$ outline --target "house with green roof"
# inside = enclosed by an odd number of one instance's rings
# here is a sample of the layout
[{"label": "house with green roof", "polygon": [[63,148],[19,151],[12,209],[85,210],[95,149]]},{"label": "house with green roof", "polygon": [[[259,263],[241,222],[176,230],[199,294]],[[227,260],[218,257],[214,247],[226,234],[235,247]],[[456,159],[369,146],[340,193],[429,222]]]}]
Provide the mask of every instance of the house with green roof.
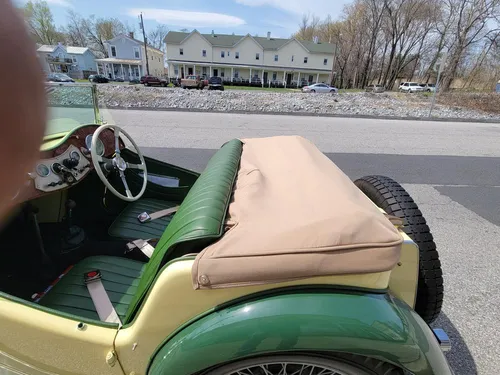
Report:
[{"label": "house with green roof", "polygon": [[319,40],[305,41],[295,39],[273,38],[269,32],[266,37],[261,37],[248,35],[220,34],[202,34],[196,30],[189,33],[172,31],[168,32],[164,39],[166,47],[166,61],[168,65],[169,77],[174,78],[183,78],[189,75],[197,75],[209,77],[218,76],[230,81],[241,80],[256,82],[266,85],[270,81],[280,81],[289,86],[294,86],[298,82],[305,81],[309,83],[316,82],[329,82],[331,74],[335,50],[334,44],[320,42]]}]

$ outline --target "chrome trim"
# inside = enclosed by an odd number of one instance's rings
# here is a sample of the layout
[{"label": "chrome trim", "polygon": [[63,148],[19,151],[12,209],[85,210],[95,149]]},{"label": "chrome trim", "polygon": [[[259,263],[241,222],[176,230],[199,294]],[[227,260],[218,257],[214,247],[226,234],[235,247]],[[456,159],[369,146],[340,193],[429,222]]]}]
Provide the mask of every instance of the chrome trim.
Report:
[{"label": "chrome trim", "polygon": [[443,329],[437,328],[432,330],[439,344],[441,349],[443,352],[447,352],[451,350],[451,342],[448,335],[446,333]]}]

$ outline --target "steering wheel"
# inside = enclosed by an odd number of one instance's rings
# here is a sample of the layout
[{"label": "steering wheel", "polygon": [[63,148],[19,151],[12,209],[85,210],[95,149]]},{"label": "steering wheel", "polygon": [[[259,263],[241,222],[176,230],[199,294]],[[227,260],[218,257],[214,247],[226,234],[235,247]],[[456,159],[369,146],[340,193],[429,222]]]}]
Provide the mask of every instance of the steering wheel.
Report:
[{"label": "steering wheel", "polygon": [[[94,133],[92,137],[91,150],[90,149],[93,165],[99,177],[107,188],[116,196],[121,199],[130,202],[138,200],[144,193],[147,185],[147,173],[146,164],[143,155],[134,141],[126,131],[115,125],[108,124],[110,125],[101,125]],[[97,142],[100,134],[107,129],[113,130],[115,138],[115,154],[111,159],[98,155],[96,151],[97,149]],[[123,134],[131,142],[135,149],[140,160],[140,164],[134,164],[126,162],[121,155],[119,144],[120,134]],[[143,170],[143,183],[140,192],[134,196],[129,189],[124,172],[127,168]],[[110,172],[114,170],[117,170],[125,188],[126,196],[117,191],[111,184],[105,175],[103,169],[107,172]]]}]

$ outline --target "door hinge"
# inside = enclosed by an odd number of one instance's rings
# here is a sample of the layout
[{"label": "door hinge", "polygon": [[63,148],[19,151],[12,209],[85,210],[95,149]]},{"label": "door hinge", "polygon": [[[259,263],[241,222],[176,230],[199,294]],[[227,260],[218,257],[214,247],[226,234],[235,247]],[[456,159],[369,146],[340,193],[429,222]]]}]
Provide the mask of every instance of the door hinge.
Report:
[{"label": "door hinge", "polygon": [[106,363],[111,367],[112,367],[116,364],[117,358],[116,353],[113,351],[109,351],[106,356]]}]

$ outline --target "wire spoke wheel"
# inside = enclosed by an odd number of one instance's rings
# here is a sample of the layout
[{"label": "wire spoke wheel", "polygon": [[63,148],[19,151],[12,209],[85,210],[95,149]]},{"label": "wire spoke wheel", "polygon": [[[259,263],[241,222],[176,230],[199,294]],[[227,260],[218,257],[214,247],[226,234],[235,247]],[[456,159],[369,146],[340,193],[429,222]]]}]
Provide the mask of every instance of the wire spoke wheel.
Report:
[{"label": "wire spoke wheel", "polygon": [[348,354],[344,354],[342,359],[319,357],[304,355],[288,355],[263,357],[244,360],[219,367],[203,374],[206,375],[402,375],[401,370],[387,363],[368,358]]},{"label": "wire spoke wheel", "polygon": [[271,363],[253,366],[250,366],[236,370],[227,374],[228,375],[350,375],[349,373],[333,368],[326,368],[328,367],[304,363],[282,362],[280,363]]}]

